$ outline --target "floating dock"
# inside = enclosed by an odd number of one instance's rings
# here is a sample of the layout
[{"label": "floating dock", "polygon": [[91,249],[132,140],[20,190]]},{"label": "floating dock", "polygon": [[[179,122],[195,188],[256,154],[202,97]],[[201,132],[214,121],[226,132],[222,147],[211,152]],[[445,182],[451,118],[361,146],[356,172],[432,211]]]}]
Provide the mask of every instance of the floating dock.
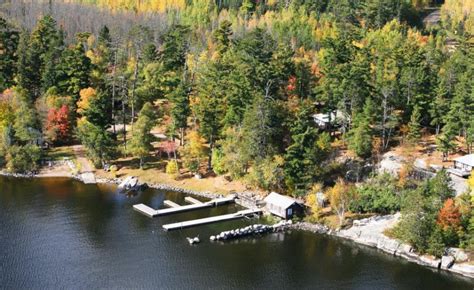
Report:
[{"label": "floating dock", "polygon": [[152,217],[165,215],[178,213],[206,208],[213,207],[230,203],[235,202],[235,196],[228,197],[219,198],[206,202],[202,202],[195,204],[186,205],[182,206],[172,207],[164,209],[156,210],[148,206],[143,204],[139,204],[133,205],[133,209],[147,216]]},{"label": "floating dock", "polygon": [[188,196],[187,196],[184,198],[186,202],[193,204],[201,204],[204,203],[192,197]]},{"label": "floating dock", "polygon": [[261,214],[263,210],[256,209],[258,210],[248,209],[246,210],[239,211],[235,213],[222,215],[211,217],[192,220],[163,225],[163,227],[166,231],[171,230],[176,230],[196,226],[213,223],[218,222],[227,221],[241,218],[257,214]]},{"label": "floating dock", "polygon": [[164,205],[165,205],[172,208],[176,208],[182,206],[172,201],[168,200],[164,200]]}]

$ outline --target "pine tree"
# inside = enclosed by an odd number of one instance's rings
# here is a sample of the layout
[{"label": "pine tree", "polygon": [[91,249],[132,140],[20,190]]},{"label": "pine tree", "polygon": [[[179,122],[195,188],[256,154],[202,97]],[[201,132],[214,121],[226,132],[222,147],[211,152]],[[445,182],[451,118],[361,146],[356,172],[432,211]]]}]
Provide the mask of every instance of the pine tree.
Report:
[{"label": "pine tree", "polygon": [[188,48],[188,42],[187,38],[189,33],[189,28],[178,24],[176,24],[169,28],[168,32],[164,35],[163,39],[163,43],[160,50],[159,57],[164,66],[167,71],[175,71],[183,67],[185,63],[185,59]]},{"label": "pine tree", "polygon": [[364,110],[358,114],[354,120],[353,127],[349,132],[349,148],[352,150],[360,157],[366,158],[370,156],[372,152],[372,140],[373,136],[372,129],[370,125],[372,119],[371,117],[373,110],[374,112],[373,104],[370,98],[368,98],[364,106]]},{"label": "pine tree", "polygon": [[171,102],[171,106],[170,115],[172,119],[172,131],[174,132],[179,131],[180,145],[184,145],[184,132],[187,126],[187,119],[190,114],[189,98],[187,90],[184,83],[182,83],[170,94],[169,98]]},{"label": "pine tree", "polygon": [[40,94],[45,92],[48,88],[56,83],[56,68],[63,45],[63,34],[57,30],[56,21],[49,15],[45,15],[38,23],[34,30],[32,31],[29,46],[29,64],[35,66],[31,68],[34,79],[33,88],[26,88],[32,92],[34,98],[38,98]]},{"label": "pine tree", "polygon": [[82,40],[78,39],[77,43],[74,46],[67,49],[63,52],[61,60],[60,71],[64,72],[63,80],[60,84],[60,87],[63,93],[70,95],[77,101],[79,97],[80,90],[89,87],[90,83],[91,61],[85,54],[84,46]]},{"label": "pine tree", "polygon": [[30,43],[30,34],[26,31],[21,31],[19,43],[17,53],[18,57],[16,81],[17,85],[24,89],[32,100],[39,95],[41,83],[39,71],[40,69],[40,60],[37,54],[32,54],[29,47]]},{"label": "pine tree", "polygon": [[49,89],[57,85],[57,84],[63,80],[59,79],[60,74],[58,72],[61,56],[65,48],[64,45],[64,33],[61,29],[57,33],[57,37],[52,39],[52,44],[48,51],[43,55],[44,63],[44,68],[41,77],[41,92],[44,93]]},{"label": "pine tree", "polygon": [[222,56],[229,48],[231,44],[232,31],[231,26],[232,26],[231,22],[225,20],[220,23],[220,24],[218,29],[214,32],[213,36],[216,43],[216,52],[220,55]]},{"label": "pine tree", "polygon": [[17,30],[4,19],[0,17],[0,81],[0,92],[2,92],[13,85],[13,80],[16,70],[17,55],[16,53],[19,41],[19,31]]},{"label": "pine tree", "polygon": [[421,139],[421,128],[420,121],[421,117],[420,108],[417,106],[415,106],[412,112],[409,124],[408,125],[409,130],[407,138],[412,144],[414,144]]},{"label": "pine tree", "polygon": [[139,165],[142,169],[144,164],[144,159],[149,153],[153,147],[151,143],[155,137],[150,132],[156,123],[156,115],[153,106],[149,103],[145,103],[143,107],[139,112],[137,121],[134,129],[132,138],[129,143],[128,148],[129,152],[133,155],[138,157],[140,161]]},{"label": "pine tree", "polygon": [[297,114],[296,119],[291,127],[292,139],[291,145],[286,148],[284,174],[285,172],[285,182],[290,191],[295,195],[301,195],[306,193],[307,188],[314,180],[320,171],[320,167],[325,158],[328,148],[329,136],[325,134],[318,135],[309,114],[311,107],[305,107]]}]

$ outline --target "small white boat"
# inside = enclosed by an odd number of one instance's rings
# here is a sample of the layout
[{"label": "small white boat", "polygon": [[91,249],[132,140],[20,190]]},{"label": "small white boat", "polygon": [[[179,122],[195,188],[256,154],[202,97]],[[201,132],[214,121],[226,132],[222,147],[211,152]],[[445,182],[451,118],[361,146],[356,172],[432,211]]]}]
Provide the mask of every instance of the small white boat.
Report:
[{"label": "small white boat", "polygon": [[190,245],[196,244],[201,242],[200,241],[199,237],[196,237],[192,238],[188,237],[185,239],[187,239]]}]

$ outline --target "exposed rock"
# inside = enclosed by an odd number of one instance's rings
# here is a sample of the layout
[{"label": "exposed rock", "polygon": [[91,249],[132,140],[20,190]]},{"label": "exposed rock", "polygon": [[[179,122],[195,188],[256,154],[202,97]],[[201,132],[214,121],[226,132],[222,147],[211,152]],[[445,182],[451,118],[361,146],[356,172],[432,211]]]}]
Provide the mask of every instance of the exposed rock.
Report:
[{"label": "exposed rock", "polygon": [[457,248],[448,248],[447,251],[448,255],[452,256],[455,259],[456,263],[460,263],[467,262],[469,259],[468,255],[461,249]]},{"label": "exposed rock", "polygon": [[306,222],[297,222],[299,223],[292,224],[291,227],[292,228],[294,229],[307,231],[315,233],[326,234],[324,233],[332,234],[332,232],[327,226],[320,224],[314,224]]},{"label": "exposed rock", "polygon": [[474,277],[474,265],[471,265],[466,263],[462,263],[460,264],[456,263],[452,265],[452,266],[449,270],[466,276],[473,277]]},{"label": "exposed rock", "polygon": [[439,268],[441,261],[440,259],[437,259],[432,256],[424,255],[420,256],[419,255],[419,260],[421,263],[434,268]]},{"label": "exposed rock", "polygon": [[381,173],[386,172],[392,175],[397,175],[400,170],[402,167],[404,160],[404,158],[395,154],[394,152],[388,152],[384,154],[380,163],[380,166],[378,170]]},{"label": "exposed rock", "polygon": [[452,267],[455,261],[454,257],[450,256],[442,256],[441,261],[441,268],[446,269],[448,269]]}]

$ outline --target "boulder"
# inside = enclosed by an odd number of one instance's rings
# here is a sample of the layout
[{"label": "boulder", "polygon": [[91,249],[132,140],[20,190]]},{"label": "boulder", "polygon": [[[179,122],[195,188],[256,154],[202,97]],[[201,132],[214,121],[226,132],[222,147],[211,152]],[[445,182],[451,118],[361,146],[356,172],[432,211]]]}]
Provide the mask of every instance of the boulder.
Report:
[{"label": "boulder", "polygon": [[454,263],[455,260],[454,257],[450,256],[442,256],[441,261],[441,267],[444,269],[448,269],[452,267]]}]

